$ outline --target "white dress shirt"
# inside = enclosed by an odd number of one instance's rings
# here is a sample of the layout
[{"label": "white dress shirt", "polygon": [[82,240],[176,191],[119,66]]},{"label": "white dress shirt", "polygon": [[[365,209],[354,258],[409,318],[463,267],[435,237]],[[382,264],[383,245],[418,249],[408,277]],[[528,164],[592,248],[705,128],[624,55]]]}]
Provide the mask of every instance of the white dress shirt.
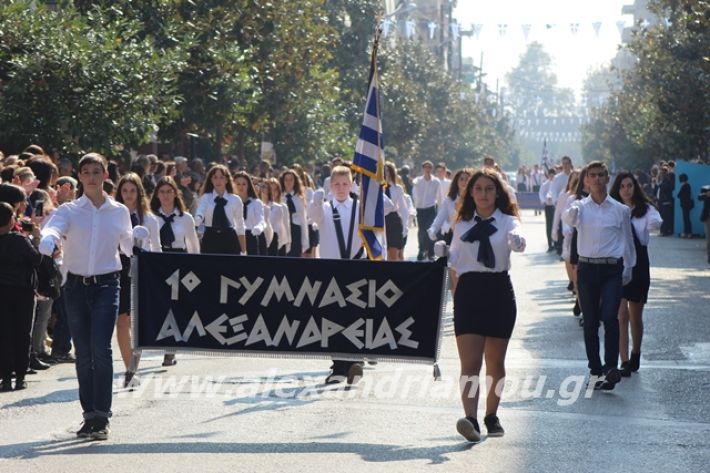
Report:
[{"label": "white dress shirt", "polygon": [[646,213],[643,217],[632,217],[631,222],[634,228],[637,237],[642,246],[648,246],[650,239],[650,232],[654,232],[660,230],[663,221],[657,209],[652,205],[648,204],[648,209]]},{"label": "white dress shirt", "polygon": [[[405,193],[405,198],[407,203],[408,217],[406,226],[409,227],[413,226],[415,222],[417,214],[416,208],[413,203],[412,199],[410,195]],[[405,232],[408,232],[408,229],[405,229]]]},{"label": "white dress shirt", "polygon": [[569,177],[570,174],[562,173],[556,174],[552,181],[549,189],[548,194],[552,202],[556,202],[559,196],[559,194],[565,191],[568,183]]},{"label": "white dress shirt", "polygon": [[[193,218],[189,213],[185,212],[179,216],[178,210],[173,210],[174,219],[171,225],[175,239],[171,246],[174,249],[184,249],[189,253],[200,253],[200,246],[198,237],[195,228],[195,223]],[[162,217],[158,217],[161,229],[165,223]],[[163,215],[168,216],[161,208],[158,212]]]},{"label": "white dress shirt", "polygon": [[543,174],[540,171],[536,172],[534,170],[531,174],[531,184],[534,189],[534,186],[540,186],[542,182],[543,178]]},{"label": "white dress shirt", "polygon": [[[330,200],[320,204],[313,202],[309,207],[309,213],[314,222],[317,223],[320,229],[320,257],[328,259],[341,259],[341,255]],[[350,233],[350,221],[354,202],[352,198],[348,197],[344,202],[332,201],[340,216],[340,224],[346,248],[348,244],[347,240]],[[358,234],[357,227],[359,224],[359,212],[355,209],[354,227],[352,235],[352,242],[350,258],[353,258],[359,251],[362,246],[361,240]]]},{"label": "white dress shirt", "polygon": [[548,179],[543,182],[540,188],[539,193],[538,192],[540,203],[543,205],[549,206],[554,205],[554,202],[549,194],[550,185],[552,181]]},{"label": "white dress shirt", "polygon": [[556,242],[561,240],[564,235],[572,233],[572,227],[564,223],[562,224],[563,230],[563,235],[559,235],[559,229],[563,214],[576,199],[576,194],[571,195],[566,192],[562,192],[558,197],[553,218],[551,233],[552,240]]},{"label": "white dress shirt", "polygon": [[270,221],[275,235],[277,235],[279,248],[283,247],[285,245],[290,245],[291,241],[291,237],[289,213],[287,206],[273,201],[270,205]]},{"label": "white dress shirt", "polygon": [[451,180],[446,178],[445,178],[443,179],[439,179],[440,182],[439,197],[437,201],[438,205],[443,205],[443,203],[448,196],[449,188],[450,190]]},{"label": "white dress shirt", "polygon": [[406,199],[404,189],[396,183],[389,183],[390,200],[394,209],[398,214],[402,223],[403,231],[403,235],[406,236],[408,232],[409,212],[409,206]]},{"label": "white dress shirt", "polygon": [[456,210],[456,201],[446,197],[439,209],[436,218],[429,229],[435,234],[441,233],[442,234],[446,234],[451,228]]},{"label": "white dress shirt", "polygon": [[259,234],[264,233],[266,226],[264,211],[264,205],[259,199],[249,198],[247,201],[247,214],[245,220],[245,229],[253,232],[255,228]]},{"label": "white dress shirt", "polygon": [[[579,256],[590,258],[623,258],[625,268],[633,268],[636,263],[636,254],[631,227],[630,208],[607,195],[602,203],[598,204],[589,196],[583,199],[573,202],[567,210],[563,212],[562,220],[569,225],[576,227],[578,231],[577,248]],[[577,214],[575,219],[572,210],[578,208]]]},{"label": "white dress shirt", "polygon": [[149,239],[145,243],[143,247],[144,250],[155,252],[162,252],[159,231],[161,224],[156,216],[151,213],[147,213],[143,215],[143,220],[140,224],[148,229],[149,233]]},{"label": "white dress shirt", "polygon": [[419,209],[432,207],[440,203],[439,201],[440,197],[440,181],[432,175],[429,180],[425,179],[424,176],[419,176],[413,180],[413,198],[416,208]]},{"label": "white dress shirt", "polygon": [[61,205],[51,216],[41,232],[42,237],[50,236],[58,247],[62,240],[63,256],[63,266],[68,272],[81,276],[95,276],[120,271],[122,267],[119,255],[119,247],[125,255],[132,255],[133,242],[131,221],[128,209],[104,193],[105,203],[98,209],[85,195],[76,200]]},{"label": "white dress shirt", "polygon": [[475,219],[456,222],[449,254],[449,263],[459,276],[468,272],[503,272],[511,269],[510,258],[511,249],[509,245],[508,235],[517,235],[521,237],[519,220],[515,217],[505,214],[498,209],[490,216],[495,219],[491,224],[499,230],[489,236],[489,240],[495,256],[495,268],[488,268],[477,260],[480,242],[463,242],[460,237],[476,225]]},{"label": "white dress shirt", "polygon": [[267,249],[269,245],[270,246],[273,239],[274,232],[271,223],[270,219],[271,211],[271,207],[266,204],[263,207],[264,218],[265,224],[265,228],[263,233],[266,239]]},{"label": "white dress shirt", "polygon": [[288,213],[287,195],[292,195],[292,198],[296,211],[292,216],[289,212],[290,222],[301,227],[301,243],[303,251],[309,248],[309,238],[307,224],[308,218],[307,220],[306,206],[302,197],[288,193],[283,193],[282,202]]},{"label": "white dress shirt", "polygon": [[[243,215],[243,203],[239,196],[226,192],[222,197],[226,199],[225,211],[230,227],[236,230],[237,235],[245,235],[245,227]],[[214,201],[218,194],[211,192],[201,196],[199,200],[195,216],[195,222],[197,226],[204,224],[207,227],[211,227],[214,210],[216,205]]]}]

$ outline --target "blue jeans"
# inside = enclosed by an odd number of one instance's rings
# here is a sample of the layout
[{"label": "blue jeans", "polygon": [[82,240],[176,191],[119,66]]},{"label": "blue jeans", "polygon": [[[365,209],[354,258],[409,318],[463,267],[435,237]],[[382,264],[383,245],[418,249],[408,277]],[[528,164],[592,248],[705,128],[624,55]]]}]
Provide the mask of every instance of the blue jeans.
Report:
[{"label": "blue jeans", "polygon": [[[615,264],[594,264],[579,262],[577,269],[578,285],[580,303],[583,314],[585,347],[588,360],[588,366],[592,375],[600,375],[617,366],[619,354],[619,336],[618,313],[622,292],[622,277],[623,267],[621,263]],[[600,346],[598,329],[600,321],[604,324],[604,365],[602,365],[599,353]]]},{"label": "blue jeans", "polygon": [[80,401],[85,419],[111,416],[113,369],[111,342],[118,312],[120,285],[118,279],[98,285],[85,285],[79,280],[70,279],[65,286],[65,297],[69,326],[74,342]]},{"label": "blue jeans", "polygon": [[53,309],[57,315],[52,337],[52,356],[63,356],[68,355],[71,350],[71,336],[68,325],[66,305],[65,301],[64,288],[62,288],[60,297],[54,300],[54,304]]}]

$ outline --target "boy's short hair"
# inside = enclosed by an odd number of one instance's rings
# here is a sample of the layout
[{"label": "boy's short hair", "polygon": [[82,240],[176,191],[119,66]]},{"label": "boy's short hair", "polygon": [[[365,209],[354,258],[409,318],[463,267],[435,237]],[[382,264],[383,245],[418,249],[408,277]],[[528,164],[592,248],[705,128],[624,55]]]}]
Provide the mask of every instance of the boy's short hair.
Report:
[{"label": "boy's short hair", "polygon": [[423,168],[427,166],[430,166],[428,167],[433,168],[433,165],[431,161],[427,160],[426,160],[422,163],[421,167]]},{"label": "boy's short hair", "polygon": [[586,169],[588,170],[594,168],[600,168],[608,172],[608,168],[606,164],[604,162],[600,161],[593,161],[588,164],[587,163]]},{"label": "boy's short hair", "polygon": [[107,161],[105,157],[98,153],[92,153],[85,154],[80,160],[78,166],[78,172],[80,173],[83,167],[87,165],[93,164],[97,164],[101,166],[102,170],[105,172],[108,167]]},{"label": "boy's short hair", "polygon": [[76,189],[78,185],[78,181],[74,178],[70,176],[62,176],[57,179],[56,183],[57,187],[60,187],[65,184],[69,184],[70,185],[72,189]]},{"label": "boy's short hair", "polygon": [[14,209],[9,203],[5,202],[0,202],[0,227],[7,225],[10,221],[14,213]]},{"label": "boy's short hair", "polygon": [[334,177],[339,176],[347,176],[351,182],[353,179],[352,173],[351,171],[348,167],[340,165],[336,165],[332,170],[330,175],[331,179],[331,181]]}]

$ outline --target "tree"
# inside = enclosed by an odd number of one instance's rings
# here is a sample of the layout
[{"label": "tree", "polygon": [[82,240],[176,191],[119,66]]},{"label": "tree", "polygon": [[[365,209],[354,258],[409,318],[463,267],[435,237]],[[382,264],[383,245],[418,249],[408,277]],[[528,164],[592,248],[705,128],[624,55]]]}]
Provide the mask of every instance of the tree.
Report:
[{"label": "tree", "polygon": [[32,142],[41,143],[47,148],[75,155],[92,149],[110,155],[146,142],[162,120],[176,115],[176,72],[184,65],[184,57],[177,51],[157,52],[151,39],[138,37],[140,26],[137,22],[124,19],[110,21],[98,10],[90,10],[86,16],[79,15],[71,6],[54,11],[22,1],[13,1],[0,7],[0,107],[0,141],[6,150],[17,151]]}]

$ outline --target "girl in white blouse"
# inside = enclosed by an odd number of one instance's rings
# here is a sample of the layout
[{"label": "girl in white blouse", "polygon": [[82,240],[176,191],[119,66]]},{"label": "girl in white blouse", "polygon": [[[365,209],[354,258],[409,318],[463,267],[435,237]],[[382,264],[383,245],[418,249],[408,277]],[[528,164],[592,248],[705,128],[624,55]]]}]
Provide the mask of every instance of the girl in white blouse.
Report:
[{"label": "girl in white blouse", "polygon": [[396,211],[388,213],[385,217],[385,225],[388,256],[387,261],[400,261],[404,260],[403,251],[405,244],[405,239],[408,230],[409,212],[404,190],[397,182],[398,179],[396,167],[393,163],[388,161],[385,165],[385,177],[387,184],[385,191],[386,196],[390,199]]},{"label": "girl in white blouse", "polygon": [[227,167],[223,165],[215,165],[209,171],[205,179],[195,216],[196,226],[205,225],[205,232],[202,238],[201,249],[202,253],[246,254],[245,227],[243,213],[243,203],[239,196],[235,195],[233,182]]},{"label": "girl in white blouse", "polygon": [[289,169],[285,171],[280,175],[279,180],[284,193],[281,203],[287,206],[290,218],[291,246],[287,256],[297,257],[301,257],[304,251],[308,250],[309,244],[306,209],[303,191],[303,186],[298,176],[295,171]]},{"label": "girl in white blouse", "polygon": [[[119,180],[117,187],[115,200],[128,208],[133,226],[142,225],[149,230],[148,246],[145,250],[160,252],[161,248],[159,236],[159,224],[157,218],[150,212],[146,195],[141,179],[136,173],[128,173]],[[130,300],[131,289],[130,276],[130,258],[121,253],[122,270],[121,274],[119,304],[119,313],[116,323],[116,336],[119,347],[126,371],[124,378],[124,388],[131,383],[136,371],[138,356],[134,358],[131,343]]]},{"label": "girl in white blouse", "polygon": [[266,238],[264,234],[266,226],[263,203],[258,199],[251,176],[245,172],[241,171],[234,174],[234,181],[236,192],[242,201],[244,210],[246,249],[248,255],[266,255],[267,249]]},{"label": "girl in white blouse", "polygon": [[[453,225],[456,212],[456,205],[460,197],[464,194],[468,181],[473,173],[473,169],[461,169],[456,172],[452,179],[447,196],[443,199],[442,204],[433,223],[427,231],[429,238],[435,241],[442,235],[447,245],[451,244],[453,233]],[[458,278],[454,270],[450,268],[449,273],[451,281],[451,287],[452,293],[455,293],[456,286]]]},{"label": "girl in white blouse", "polygon": [[194,218],[187,212],[179,190],[173,178],[166,176],[158,181],[150,202],[151,210],[161,219],[160,232],[161,247],[164,252],[177,252],[196,253],[200,252],[199,240],[195,228]]},{"label": "girl in white blouse", "polygon": [[[631,216],[632,230],[636,252],[636,264],[632,271],[632,281],[622,288],[622,297],[618,315],[620,330],[619,350],[621,361],[621,375],[627,377],[639,369],[640,365],[641,346],[644,329],[642,315],[644,306],[647,301],[650,284],[650,265],[648,253],[648,245],[650,238],[650,232],[660,230],[663,221],[657,209],[652,205],[649,197],[644,193],[635,176],[629,172],[623,172],[617,175],[610,192],[610,196],[631,208]],[[631,327],[632,343],[631,353],[629,357],[629,323]]]},{"label": "girl in white blouse", "polygon": [[522,252],[525,248],[525,240],[519,233],[518,207],[512,200],[507,188],[495,170],[483,169],[473,174],[467,184],[456,218],[450,252],[450,261],[459,278],[454,298],[454,323],[456,338],[461,364],[461,397],[465,414],[457,423],[457,429],[467,440],[475,442],[480,441],[480,430],[477,420],[477,413],[479,394],[478,383],[470,381],[478,379],[484,355],[486,359],[486,376],[492,379],[486,401],[486,415],[484,419],[489,437],[503,436],[504,431],[497,417],[497,411],[501,394],[499,383],[504,382],[505,372],[505,357],[516,316],[515,296],[509,275],[511,251]]},{"label": "girl in white blouse", "polygon": [[269,256],[286,256],[290,250],[291,242],[291,237],[290,216],[287,206],[281,203],[282,199],[282,188],[278,179],[274,178],[270,178],[267,182],[270,192],[269,198],[270,216],[271,224],[274,232],[274,236],[269,248]]}]

